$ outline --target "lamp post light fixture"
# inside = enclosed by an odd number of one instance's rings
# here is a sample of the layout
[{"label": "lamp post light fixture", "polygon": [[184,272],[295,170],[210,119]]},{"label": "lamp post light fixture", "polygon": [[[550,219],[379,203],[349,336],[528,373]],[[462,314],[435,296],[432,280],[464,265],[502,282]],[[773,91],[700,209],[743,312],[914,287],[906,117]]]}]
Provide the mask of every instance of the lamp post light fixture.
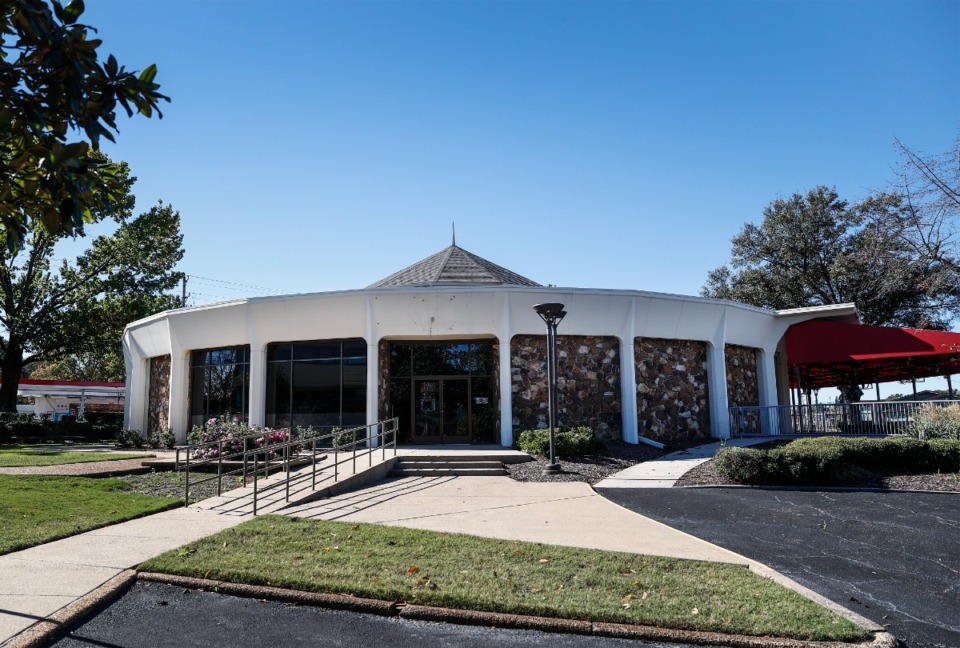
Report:
[{"label": "lamp post light fixture", "polygon": [[557,326],[567,313],[563,310],[565,305],[558,303],[544,303],[533,306],[536,313],[543,319],[547,327],[548,381],[549,462],[543,471],[544,475],[558,474],[562,472],[560,463],[557,459],[555,451],[555,430],[557,418],[557,370],[556,345]]}]

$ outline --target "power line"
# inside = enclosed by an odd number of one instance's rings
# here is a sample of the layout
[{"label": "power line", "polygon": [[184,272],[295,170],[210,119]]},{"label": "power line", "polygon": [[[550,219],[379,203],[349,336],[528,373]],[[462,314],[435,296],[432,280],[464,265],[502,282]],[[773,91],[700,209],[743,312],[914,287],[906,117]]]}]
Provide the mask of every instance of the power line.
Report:
[{"label": "power line", "polygon": [[227,286],[238,286],[236,287],[281,294],[285,291],[272,288],[224,280],[196,275],[190,274],[189,278],[213,283],[218,285]]}]

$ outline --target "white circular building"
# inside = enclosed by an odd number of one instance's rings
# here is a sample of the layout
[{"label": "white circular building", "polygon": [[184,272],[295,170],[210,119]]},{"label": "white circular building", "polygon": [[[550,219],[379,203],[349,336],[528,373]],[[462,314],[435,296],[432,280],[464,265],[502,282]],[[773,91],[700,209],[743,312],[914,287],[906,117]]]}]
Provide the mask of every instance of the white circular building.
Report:
[{"label": "white circular building", "polygon": [[149,431],[171,428],[182,443],[191,427],[216,416],[228,416],[258,426],[350,427],[398,416],[402,443],[511,444],[519,430],[547,426],[546,329],[532,306],[545,302],[562,302],[568,314],[560,325],[558,339],[558,405],[560,426],[589,425],[605,436],[635,443],[644,439],[662,442],[692,437],[729,437],[728,407],[789,403],[784,335],[790,325],[812,319],[858,322],[853,304],[774,312],[732,302],[641,291],[545,287],[453,245],[364,289],[244,299],[164,312],[128,325],[123,336],[127,373],[125,427]]}]

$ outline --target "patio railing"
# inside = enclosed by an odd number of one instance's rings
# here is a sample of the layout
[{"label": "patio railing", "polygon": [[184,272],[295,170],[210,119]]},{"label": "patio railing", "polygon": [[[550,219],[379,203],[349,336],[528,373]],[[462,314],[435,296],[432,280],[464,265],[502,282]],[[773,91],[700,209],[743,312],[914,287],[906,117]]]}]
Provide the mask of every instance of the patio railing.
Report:
[{"label": "patio railing", "polygon": [[731,437],[749,436],[821,434],[880,435],[907,435],[917,413],[924,407],[942,407],[960,403],[954,399],[933,401],[891,401],[827,404],[729,407]]}]

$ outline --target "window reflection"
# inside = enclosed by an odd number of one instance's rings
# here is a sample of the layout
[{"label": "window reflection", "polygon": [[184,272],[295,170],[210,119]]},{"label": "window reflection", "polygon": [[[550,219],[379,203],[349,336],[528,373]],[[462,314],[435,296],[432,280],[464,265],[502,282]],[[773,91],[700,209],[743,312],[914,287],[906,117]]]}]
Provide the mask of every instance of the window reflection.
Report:
[{"label": "window reflection", "polygon": [[216,349],[199,350],[191,353],[190,422],[192,426],[203,426],[210,418],[225,418],[237,421],[246,421],[249,408],[249,345]]},{"label": "window reflection", "polygon": [[[406,442],[415,441],[417,424],[426,425],[431,414],[418,408],[424,402],[422,391],[431,378],[439,378],[447,393],[444,403],[449,421],[444,421],[441,438],[469,436],[471,443],[493,443],[496,439],[499,416],[495,387],[494,340],[473,340],[472,341],[416,342],[390,341],[388,355],[388,414],[398,418],[401,440]],[[458,389],[464,392],[458,396],[451,391]],[[465,413],[456,409],[459,403],[465,409]],[[437,433],[431,435],[421,431],[423,436],[437,437]]]},{"label": "window reflection", "polygon": [[287,427],[296,426],[320,428],[346,427],[366,424],[366,386],[367,345],[362,339],[293,342],[269,345],[267,351],[266,425],[272,427]]}]

